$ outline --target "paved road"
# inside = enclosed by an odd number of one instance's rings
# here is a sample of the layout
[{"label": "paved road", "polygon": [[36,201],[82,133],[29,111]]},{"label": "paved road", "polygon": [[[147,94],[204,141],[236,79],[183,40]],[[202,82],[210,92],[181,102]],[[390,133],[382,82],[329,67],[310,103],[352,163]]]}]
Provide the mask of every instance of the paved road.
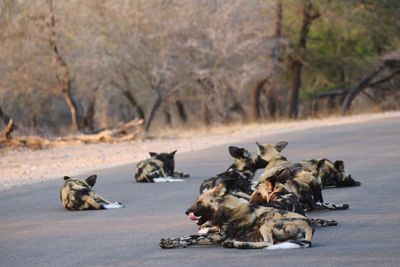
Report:
[{"label": "paved road", "polygon": [[[125,166],[99,171],[95,190],[109,200],[122,202],[128,206],[124,209],[97,211],[71,212],[62,208],[58,195],[63,179],[15,189],[0,193],[0,266],[245,266],[317,266],[400,266],[400,174],[398,169],[400,164],[400,117],[371,121],[367,123],[330,127],[324,127],[277,135],[267,135],[257,140],[264,143],[285,140],[290,142],[284,153],[290,160],[299,160],[312,157],[326,157],[333,160],[343,159],[347,169],[354,177],[362,182],[362,186],[354,188],[328,189],[323,191],[325,201],[351,204],[348,211],[313,212],[311,216],[336,219],[341,223],[336,227],[316,229],[311,249],[283,250],[277,251],[224,249],[220,247],[197,247],[163,250],[158,247],[159,238],[195,233],[196,225],[187,218],[184,212],[197,197],[199,185],[203,180],[226,169],[232,161],[225,145],[188,153],[176,154],[177,170],[191,173],[192,177],[183,183],[155,184],[138,184],[133,181],[134,165]],[[237,145],[256,151],[254,139]]]}]

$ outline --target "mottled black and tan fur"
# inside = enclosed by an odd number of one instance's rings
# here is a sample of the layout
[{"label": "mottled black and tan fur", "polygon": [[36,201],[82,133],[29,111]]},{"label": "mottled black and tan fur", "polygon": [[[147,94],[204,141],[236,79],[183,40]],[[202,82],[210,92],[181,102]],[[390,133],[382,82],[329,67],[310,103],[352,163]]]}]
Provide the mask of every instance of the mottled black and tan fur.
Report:
[{"label": "mottled black and tan fur", "polygon": [[311,171],[305,168],[301,164],[289,162],[286,157],[283,156],[279,153],[286,147],[287,143],[283,141],[274,145],[268,144],[261,145],[257,142],[258,152],[259,155],[268,162],[266,169],[254,186],[256,188],[261,184],[265,182],[269,177],[273,177],[285,169],[289,170],[289,175],[284,176],[279,179],[280,183],[284,184],[287,189],[295,194],[303,205],[306,210],[313,210],[318,208],[335,210],[336,209],[347,209],[349,206],[345,204],[324,203],[322,193],[322,183],[318,176],[319,169],[322,165],[317,166]]},{"label": "mottled black and tan fur", "polygon": [[[301,203],[296,194],[290,191],[280,180],[284,180],[289,178],[291,174],[289,167],[281,171],[274,176],[268,177],[265,182],[256,189],[251,196],[249,203],[257,205],[295,212],[305,216],[305,212],[303,204]],[[317,218],[308,218],[310,221],[312,226],[333,226],[339,224],[334,220],[328,220]]]},{"label": "mottled black and tan fur", "polygon": [[67,176],[64,177],[64,183],[61,189],[60,194],[60,198],[63,205],[66,208],[73,211],[90,210],[108,209],[117,208],[121,208],[125,207],[120,203],[116,202],[113,203],[103,198],[99,195],[94,192],[91,188],[95,185],[97,176],[93,175],[84,180],[75,178],[71,178]]},{"label": "mottled black and tan fur", "polygon": [[281,171],[273,176],[267,178],[264,183],[257,188],[253,193],[249,201],[252,204],[280,209],[298,213],[305,216],[304,206],[303,205],[298,198],[295,193],[291,192],[280,180],[283,180],[290,176],[290,168],[286,168]]},{"label": "mottled black and tan fur", "polygon": [[161,153],[149,152],[151,158],[141,161],[137,164],[135,174],[135,180],[138,182],[146,182],[150,183],[161,182],[173,182],[184,181],[181,179],[174,179],[177,177],[183,178],[184,177],[189,177],[189,175],[177,172],[174,171],[174,157],[176,150],[170,153]]},{"label": "mottled black and tan fur", "polygon": [[337,187],[344,187],[359,186],[362,184],[358,181],[354,180],[350,174],[346,172],[344,166],[344,162],[340,160],[337,160],[333,162],[327,159],[311,159],[307,160],[304,160],[296,163],[302,165],[304,169],[312,171],[316,168],[318,162],[321,161],[322,166],[319,168],[318,177],[321,181],[323,186],[326,187],[332,186]]},{"label": "mottled black and tan fur", "polygon": [[200,194],[208,190],[214,188],[218,184],[221,179],[230,178],[234,179],[234,188],[233,193],[236,194],[241,195],[249,200],[249,198],[252,192],[251,185],[251,181],[256,173],[257,169],[265,168],[268,163],[255,153],[250,152],[243,148],[239,148],[234,146],[230,146],[229,151],[230,155],[235,158],[234,162],[226,171],[208,179],[204,180],[200,187]]},{"label": "mottled black and tan fur", "polygon": [[192,206],[186,212],[190,219],[198,221],[198,226],[210,220],[212,224],[219,227],[221,231],[202,235],[198,234],[175,238],[169,238],[161,239],[159,244],[161,248],[187,247],[193,245],[211,245],[220,244],[226,248],[235,248],[248,249],[261,248],[274,249],[305,248],[311,246],[314,231],[307,218],[300,214],[268,207],[264,207],[252,204],[247,201],[232,195],[233,186],[233,179],[228,179],[221,182],[216,186],[200,195]]}]

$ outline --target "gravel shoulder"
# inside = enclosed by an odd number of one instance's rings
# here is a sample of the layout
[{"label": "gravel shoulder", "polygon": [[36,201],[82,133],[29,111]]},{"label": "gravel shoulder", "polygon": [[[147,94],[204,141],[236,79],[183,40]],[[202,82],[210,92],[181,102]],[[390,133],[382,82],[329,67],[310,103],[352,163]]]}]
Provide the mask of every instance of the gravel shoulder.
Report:
[{"label": "gravel shoulder", "polygon": [[132,164],[148,157],[148,152],[168,152],[177,149],[181,153],[203,149],[217,145],[232,144],[263,136],[319,127],[358,123],[400,116],[400,112],[388,112],[344,117],[334,117],[323,119],[315,119],[299,121],[258,124],[237,125],[210,129],[206,131],[192,132],[187,131],[172,137],[164,137],[157,139],[110,144],[106,143],[98,144],[62,146],[39,150],[20,150],[6,151],[0,154],[0,192],[15,187],[59,178],[66,175],[71,176],[106,168],[127,164]]}]

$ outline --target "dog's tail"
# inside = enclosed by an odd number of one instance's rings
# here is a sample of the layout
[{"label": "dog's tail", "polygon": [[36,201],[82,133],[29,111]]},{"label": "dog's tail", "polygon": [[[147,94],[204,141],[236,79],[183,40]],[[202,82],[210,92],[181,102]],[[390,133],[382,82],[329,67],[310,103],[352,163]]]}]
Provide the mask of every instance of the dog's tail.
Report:
[{"label": "dog's tail", "polygon": [[303,248],[307,248],[311,247],[311,242],[307,241],[295,241],[289,240],[291,241],[287,241],[277,244],[275,244],[267,247],[265,248],[271,250],[278,249],[290,249]]},{"label": "dog's tail", "polygon": [[183,181],[185,180],[176,178],[168,177],[161,177],[159,178],[153,178],[153,182],[155,183],[159,183],[174,182],[185,182]]},{"label": "dog's tail", "polygon": [[102,205],[104,209],[111,209],[122,208],[126,207],[124,205],[118,202],[113,202],[115,203],[104,204]]},{"label": "dog's tail", "polygon": [[314,227],[322,227],[331,226],[335,226],[339,223],[335,220],[327,220],[319,218],[307,218],[308,222]]},{"label": "dog's tail", "polygon": [[338,210],[344,210],[349,208],[349,205],[347,204],[338,204],[330,203],[322,202],[324,203],[318,202],[316,204],[316,209],[321,209]]}]

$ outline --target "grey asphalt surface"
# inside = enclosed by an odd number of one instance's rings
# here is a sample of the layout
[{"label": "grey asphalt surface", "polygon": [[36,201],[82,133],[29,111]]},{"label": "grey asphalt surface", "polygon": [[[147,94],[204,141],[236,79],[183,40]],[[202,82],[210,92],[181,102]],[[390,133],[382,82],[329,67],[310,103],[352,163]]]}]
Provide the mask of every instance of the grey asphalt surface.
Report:
[{"label": "grey asphalt surface", "polygon": [[339,159],[344,160],[346,169],[357,180],[363,182],[360,187],[324,189],[323,195],[326,202],[348,203],[351,209],[343,211],[327,211],[309,212],[308,216],[339,220],[339,226],[315,229],[313,248],[275,251],[226,249],[216,246],[202,246],[163,250],[158,245],[160,238],[181,236],[187,234],[196,233],[197,227],[184,213],[197,197],[200,183],[205,179],[225,170],[232,162],[226,145],[188,153],[176,153],[176,170],[190,173],[191,177],[182,183],[150,184],[139,184],[133,181],[134,164],[98,171],[98,178],[94,190],[110,201],[119,201],[126,205],[125,209],[73,212],[63,209],[59,197],[62,179],[0,192],[0,266],[245,266],[400,266],[400,117],[375,120],[365,123],[312,129],[264,137],[236,144],[253,151],[257,150],[254,141],[271,144],[286,139],[290,145],[282,152],[291,160],[325,157],[334,160]]}]

